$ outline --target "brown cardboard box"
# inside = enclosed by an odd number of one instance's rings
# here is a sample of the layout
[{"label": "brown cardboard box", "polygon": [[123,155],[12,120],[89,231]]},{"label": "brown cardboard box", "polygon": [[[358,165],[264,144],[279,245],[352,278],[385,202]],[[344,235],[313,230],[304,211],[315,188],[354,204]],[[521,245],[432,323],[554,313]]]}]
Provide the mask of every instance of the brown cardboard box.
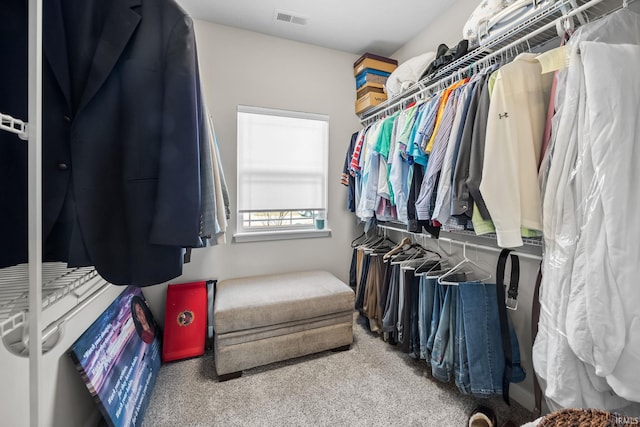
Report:
[{"label": "brown cardboard box", "polygon": [[385,93],[385,89],[383,84],[373,83],[367,83],[359,89],[357,90],[356,97],[357,99],[361,98],[368,93],[373,92],[383,94]]},{"label": "brown cardboard box", "polygon": [[387,100],[387,95],[383,93],[374,92],[370,92],[360,98],[358,98],[355,104],[355,111],[357,115]]},{"label": "brown cardboard box", "polygon": [[367,68],[374,69],[391,73],[397,68],[398,62],[393,59],[380,56],[369,53],[364,53],[354,64],[354,76],[356,76]]}]

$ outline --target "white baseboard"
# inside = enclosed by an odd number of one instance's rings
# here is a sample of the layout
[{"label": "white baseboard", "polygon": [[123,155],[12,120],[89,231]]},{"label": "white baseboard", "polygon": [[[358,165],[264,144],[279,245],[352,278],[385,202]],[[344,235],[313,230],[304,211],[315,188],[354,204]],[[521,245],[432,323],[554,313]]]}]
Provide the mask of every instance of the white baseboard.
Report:
[{"label": "white baseboard", "polygon": [[518,384],[511,384],[509,388],[509,393],[510,399],[514,400],[526,409],[532,412],[534,408],[535,404],[535,398],[533,392],[529,390],[522,385]]}]

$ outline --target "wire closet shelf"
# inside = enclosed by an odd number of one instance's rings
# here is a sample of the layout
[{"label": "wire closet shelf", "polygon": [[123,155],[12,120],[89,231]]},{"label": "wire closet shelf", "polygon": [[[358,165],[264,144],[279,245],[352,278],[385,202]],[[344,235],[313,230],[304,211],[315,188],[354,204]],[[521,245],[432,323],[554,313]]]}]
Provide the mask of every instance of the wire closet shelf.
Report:
[{"label": "wire closet shelf", "polygon": [[370,109],[360,115],[361,122],[366,125],[399,109],[427,94],[433,93],[444,88],[467,75],[471,71],[476,71],[500,60],[511,59],[521,52],[532,51],[559,37],[558,32],[558,26],[562,30],[570,25],[576,28],[619,9],[634,1],[608,0],[559,0],[548,6],[539,6],[540,10],[529,18],[485,44],[471,51],[457,60],[440,68],[434,74],[415,83],[401,93]]},{"label": "wire closet shelf", "polygon": [[[0,337],[9,351],[20,356],[28,356],[28,351],[26,345],[28,341],[27,333],[29,302],[28,264],[21,264],[0,270]],[[96,287],[100,286],[104,287],[106,283],[97,273],[93,267],[69,268],[63,263],[44,263],[42,269],[42,311],[47,310],[63,299],[78,307]],[[66,316],[62,316],[56,320],[60,325]]]}]

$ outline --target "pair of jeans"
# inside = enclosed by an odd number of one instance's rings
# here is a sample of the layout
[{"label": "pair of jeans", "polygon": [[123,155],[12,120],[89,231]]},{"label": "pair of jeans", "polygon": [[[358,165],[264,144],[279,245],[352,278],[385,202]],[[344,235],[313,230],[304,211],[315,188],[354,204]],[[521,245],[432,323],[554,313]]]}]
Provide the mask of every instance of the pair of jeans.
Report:
[{"label": "pair of jeans", "polygon": [[471,394],[471,387],[469,375],[469,366],[466,341],[466,335],[463,311],[463,305],[461,295],[462,291],[459,290],[458,295],[458,302],[456,308],[456,328],[455,341],[454,364],[454,377],[455,383],[460,392],[464,394]]},{"label": "pair of jeans", "polygon": [[458,301],[458,290],[457,286],[439,285],[440,289],[440,294],[444,296],[440,312],[440,318],[434,339],[431,361],[432,374],[434,378],[444,382],[449,382],[453,376],[454,370],[454,357],[456,325],[456,312]]},{"label": "pair of jeans", "polygon": [[396,329],[398,317],[399,288],[400,264],[392,265],[391,275],[390,279],[382,322],[382,331],[385,332],[390,333],[394,340],[396,339]]},{"label": "pair of jeans", "polygon": [[419,278],[414,275],[414,269],[402,267],[401,270],[401,275],[398,316],[399,320],[398,327],[398,343],[402,351],[413,355],[417,357],[418,351],[415,350],[420,346],[415,344],[418,336],[417,327],[418,294],[417,296]]},{"label": "pair of jeans", "polygon": [[372,254],[370,258],[369,271],[367,276],[366,287],[364,291],[364,295],[362,311],[365,316],[369,319],[369,327],[372,332],[377,332],[381,330],[382,324],[382,312],[378,303],[384,275],[384,267],[382,254]]},{"label": "pair of jeans", "polygon": [[[503,391],[503,378],[505,366],[504,354],[501,337],[496,284],[476,282],[462,282],[458,284],[466,341],[469,380],[471,394],[480,397],[485,397],[495,395],[501,395]],[[521,366],[519,348],[517,337],[510,321],[509,330],[511,340],[512,356],[512,377],[511,382],[518,382],[524,379],[525,373]],[[460,378],[464,378],[463,366],[461,366]]]},{"label": "pair of jeans", "polygon": [[419,358],[430,362],[431,358],[431,352],[427,345],[428,340],[431,333],[431,324],[434,306],[434,295],[437,282],[437,278],[428,278],[424,275],[420,277],[418,305],[418,322],[419,344]]},{"label": "pair of jeans", "polygon": [[363,254],[362,269],[359,282],[358,281],[356,292],[357,296],[356,297],[355,308],[362,312],[363,305],[364,301],[365,291],[370,262],[370,254]]},{"label": "pair of jeans", "polygon": [[402,347],[405,341],[406,328],[405,305],[407,303],[406,290],[406,278],[405,271],[401,269],[399,276],[398,289],[398,298],[397,321],[396,326],[397,340],[398,344]]},{"label": "pair of jeans", "polygon": [[418,310],[419,290],[420,278],[415,276],[411,270],[410,302],[411,300],[410,308],[411,306],[410,321],[411,328],[410,339],[410,345],[409,352],[411,356],[417,359],[419,358],[420,350],[419,330],[418,321]]}]

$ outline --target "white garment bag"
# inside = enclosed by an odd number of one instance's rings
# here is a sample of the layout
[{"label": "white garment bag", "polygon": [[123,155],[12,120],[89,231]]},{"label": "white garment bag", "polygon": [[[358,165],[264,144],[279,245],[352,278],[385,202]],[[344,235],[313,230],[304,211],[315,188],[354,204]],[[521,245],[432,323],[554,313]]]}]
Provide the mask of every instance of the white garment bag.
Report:
[{"label": "white garment bag", "polygon": [[637,169],[640,155],[636,142],[640,139],[639,116],[640,83],[636,76],[640,63],[640,16],[624,9],[579,29],[569,42],[570,66],[566,73],[566,97],[563,101],[543,203],[545,246],[540,302],[541,308],[539,331],[533,350],[533,361],[536,372],[546,384],[545,394],[552,410],[562,407],[589,407],[611,410],[627,409],[627,413],[638,412],[640,399],[640,308],[640,292],[634,289],[640,257],[640,248],[637,243],[640,232],[640,223],[633,218],[640,208],[640,193],[633,188],[639,180]]}]

